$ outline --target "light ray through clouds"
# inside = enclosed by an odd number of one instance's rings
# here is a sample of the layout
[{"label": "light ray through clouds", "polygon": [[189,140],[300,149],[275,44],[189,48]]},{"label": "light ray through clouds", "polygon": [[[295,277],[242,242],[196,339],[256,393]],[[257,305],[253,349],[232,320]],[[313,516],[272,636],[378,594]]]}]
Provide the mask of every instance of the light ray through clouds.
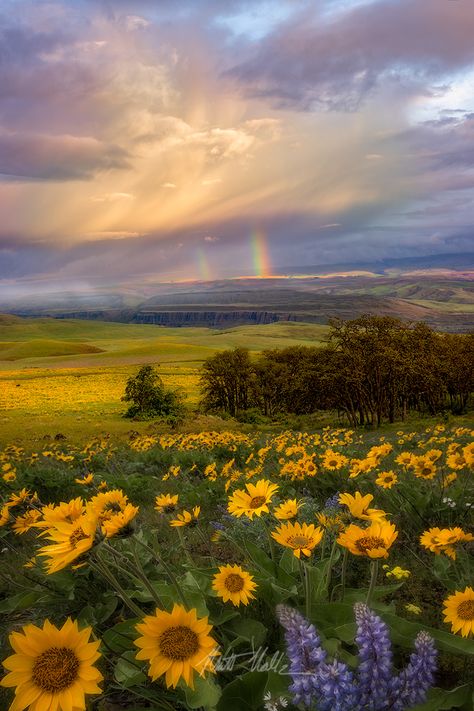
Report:
[{"label": "light ray through clouds", "polygon": [[[466,251],[472,238],[474,194],[474,17],[471,0],[285,0],[173,1],[129,0],[3,0],[0,11],[0,279],[29,279],[124,280],[152,274],[157,278],[211,278],[257,274],[265,276],[289,266],[344,262]],[[219,235],[214,243],[203,236]]]}]

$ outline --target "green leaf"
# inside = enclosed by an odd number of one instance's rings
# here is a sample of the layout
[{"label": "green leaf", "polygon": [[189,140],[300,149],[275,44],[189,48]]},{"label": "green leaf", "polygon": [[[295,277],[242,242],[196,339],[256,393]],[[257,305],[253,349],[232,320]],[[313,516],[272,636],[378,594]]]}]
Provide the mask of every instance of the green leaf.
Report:
[{"label": "green leaf", "polygon": [[203,573],[198,570],[188,570],[185,575],[183,580],[185,585],[191,588],[194,588],[204,594],[209,595],[213,594],[213,591],[210,576]]},{"label": "green leaf", "polygon": [[282,555],[280,562],[280,567],[286,572],[290,574],[294,573],[298,573],[299,569],[299,564],[298,560],[294,554],[292,550],[286,549]]},{"label": "green leaf", "polygon": [[424,631],[434,638],[437,649],[460,655],[474,656],[474,641],[448,632],[429,627],[420,623],[412,622],[393,614],[382,612],[380,614],[384,621],[388,624],[393,642],[405,647],[412,647],[414,640],[419,631]]},{"label": "green leaf", "polygon": [[417,705],[413,711],[435,711],[447,709],[464,709],[468,711],[474,707],[474,693],[472,685],[467,684],[449,691],[437,688],[430,690],[427,703],[421,705]]},{"label": "green leaf", "polygon": [[0,603],[0,613],[9,613],[26,609],[38,603],[41,599],[46,597],[44,591],[31,590],[19,593],[8,598]]},{"label": "green leaf", "polygon": [[129,620],[117,624],[113,627],[107,630],[101,637],[105,647],[114,652],[119,654],[129,650],[134,650],[133,640],[137,638],[138,634],[134,626],[140,621],[138,619]]},{"label": "green leaf", "polygon": [[262,645],[266,637],[267,631],[267,627],[257,620],[240,617],[238,619],[234,619],[229,623],[228,627],[244,641],[248,641],[252,644],[252,648],[254,649]]},{"label": "green leaf", "polygon": [[276,564],[272,561],[270,557],[256,545],[249,541],[245,542],[245,546],[250,557],[260,571],[265,571],[274,577],[275,577],[277,568]]},{"label": "green leaf", "polygon": [[268,678],[267,672],[248,672],[237,679],[233,681],[224,688],[219,703],[216,711],[256,711],[261,707]]},{"label": "green leaf", "polygon": [[142,666],[135,658],[136,652],[128,651],[121,656],[116,665],[114,671],[114,676],[117,682],[126,688],[143,684],[147,679],[146,675],[142,670]]},{"label": "green leaf", "polygon": [[194,690],[187,686],[186,685],[184,690],[188,709],[197,709],[202,707],[205,709],[215,709],[221,695],[221,688],[211,679],[205,679],[200,677],[196,677],[194,683]]}]

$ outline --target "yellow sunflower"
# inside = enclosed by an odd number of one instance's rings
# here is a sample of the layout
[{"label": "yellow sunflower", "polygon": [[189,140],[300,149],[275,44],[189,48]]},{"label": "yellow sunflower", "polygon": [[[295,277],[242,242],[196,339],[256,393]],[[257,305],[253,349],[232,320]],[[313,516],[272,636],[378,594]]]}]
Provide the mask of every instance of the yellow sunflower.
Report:
[{"label": "yellow sunflower", "polygon": [[138,508],[129,503],[128,498],[121,490],[117,489],[105,492],[101,492],[94,496],[87,505],[87,510],[92,517],[97,517],[99,523],[103,534],[108,538],[113,536],[120,532],[129,525],[138,512]]},{"label": "yellow sunflower", "polygon": [[92,473],[88,473],[88,474],[81,478],[75,478],[75,483],[86,486],[92,483],[94,479],[94,475]]},{"label": "yellow sunflower", "polygon": [[474,465],[474,442],[472,442],[464,447],[462,451],[464,459],[469,467]]},{"label": "yellow sunflower", "polygon": [[474,634],[474,590],[470,587],[466,587],[464,592],[458,591],[448,597],[444,602],[444,621],[451,623],[451,630],[454,634],[460,632],[463,637]]},{"label": "yellow sunflower", "polygon": [[229,565],[219,567],[219,572],[214,575],[212,587],[218,594],[224,602],[231,601],[234,606],[238,606],[242,603],[247,606],[250,600],[256,597],[252,594],[256,587],[256,583],[253,582],[253,577],[239,566],[227,564]]},{"label": "yellow sunflower", "polygon": [[155,509],[160,513],[169,513],[173,512],[176,508],[178,501],[179,495],[172,495],[168,493],[166,494],[158,495],[155,499]]},{"label": "yellow sunflower", "polygon": [[356,518],[364,520],[383,521],[386,517],[386,513],[382,510],[369,508],[369,505],[374,498],[372,494],[363,495],[359,492],[355,492],[354,496],[348,493],[343,493],[339,495],[339,502],[347,506],[352,516]]},{"label": "yellow sunflower", "polygon": [[395,458],[395,462],[400,465],[406,467],[407,467],[411,466],[413,458],[413,454],[409,452],[402,452]]},{"label": "yellow sunflower", "polygon": [[9,505],[5,505],[1,507],[0,512],[0,527],[4,526],[9,522],[10,518],[10,507]]},{"label": "yellow sunflower", "polygon": [[316,518],[318,522],[324,529],[331,530],[339,531],[343,530],[344,526],[344,521],[343,517],[338,514],[332,515],[328,515],[323,512],[316,513]]},{"label": "yellow sunflower", "polygon": [[463,454],[463,453],[455,451],[447,457],[447,464],[450,469],[457,470],[462,470],[467,466],[467,462]]},{"label": "yellow sunflower", "polygon": [[349,460],[346,456],[331,449],[327,449],[324,453],[322,457],[321,463],[324,469],[331,471],[335,471],[340,469],[347,464]]},{"label": "yellow sunflower", "polygon": [[181,677],[190,688],[194,688],[194,670],[203,676],[206,671],[215,672],[212,657],[218,655],[215,640],[208,634],[212,628],[208,623],[208,617],[198,618],[195,609],[188,611],[181,605],[175,604],[171,613],[157,609],[154,615],[144,617],[143,622],[136,625],[136,629],[142,635],[133,642],[140,650],[135,657],[139,660],[146,660],[150,663],[148,674],[154,681],[164,674],[167,687],[176,687]]},{"label": "yellow sunflower", "polygon": [[23,504],[30,500],[32,502],[37,501],[37,493],[32,494],[25,488],[24,488],[17,493],[12,493],[9,500],[7,503],[11,508],[18,505]]},{"label": "yellow sunflower", "polygon": [[88,504],[88,508],[96,514],[100,524],[102,524],[116,514],[122,511],[123,512],[129,502],[127,497],[119,488],[105,492],[101,492],[92,497]]},{"label": "yellow sunflower", "polygon": [[20,535],[25,533],[35,526],[36,523],[41,516],[40,510],[31,509],[21,516],[17,516],[13,525],[12,524],[12,529],[16,535]]},{"label": "yellow sunflower", "polygon": [[102,693],[97,683],[103,679],[102,674],[95,668],[94,664],[100,656],[98,650],[100,642],[89,642],[92,630],[89,626],[80,631],[77,622],[68,618],[60,630],[46,620],[41,628],[29,623],[19,632],[12,632],[9,637],[10,644],[15,653],[4,661],[3,665],[9,672],[0,682],[1,687],[16,687],[14,700],[10,707],[10,711],[22,711],[26,709],[37,711],[84,711],[86,707],[85,695]]},{"label": "yellow sunflower", "polygon": [[421,478],[426,480],[430,480],[434,478],[437,470],[436,465],[432,461],[427,458],[419,457],[414,463],[414,473],[417,478]]},{"label": "yellow sunflower", "polygon": [[196,525],[200,514],[200,506],[195,506],[191,512],[184,510],[178,514],[176,519],[172,519],[170,522],[170,526],[175,527],[192,526]]},{"label": "yellow sunflower", "polygon": [[239,517],[245,514],[251,519],[254,515],[261,516],[262,512],[269,513],[268,505],[271,501],[274,494],[279,487],[267,480],[261,479],[256,484],[250,483],[246,484],[246,491],[242,489],[236,490],[229,499],[228,507],[228,511],[235,516]]},{"label": "yellow sunflower", "polygon": [[289,520],[295,517],[303,504],[303,502],[296,499],[288,499],[281,504],[275,508],[274,513],[275,518],[279,520]]},{"label": "yellow sunflower", "polygon": [[313,549],[321,540],[323,536],[323,530],[319,527],[315,527],[314,524],[287,523],[280,526],[271,534],[274,539],[283,546],[291,548],[296,557],[300,558],[301,554],[309,557]]},{"label": "yellow sunflower", "polygon": [[398,535],[394,524],[383,521],[381,522],[373,522],[369,527],[364,529],[354,524],[349,525],[338,537],[337,542],[355,555],[361,555],[376,559],[381,558],[387,558],[389,549],[396,539]]},{"label": "yellow sunflower", "polygon": [[42,520],[36,523],[36,527],[43,528],[47,528],[54,527],[59,522],[67,522],[71,523],[81,517],[85,511],[84,503],[81,497],[66,502],[62,502],[57,505],[51,504],[42,508]]},{"label": "yellow sunflower", "polygon": [[375,483],[383,488],[388,489],[392,488],[392,486],[398,482],[398,478],[396,474],[392,470],[384,472],[380,472],[378,477],[375,481]]},{"label": "yellow sunflower", "polygon": [[52,542],[38,550],[37,555],[48,558],[46,565],[48,574],[54,573],[66,567],[73,562],[80,563],[79,559],[87,553],[93,547],[97,526],[97,519],[89,514],[85,514],[72,522],[57,522],[55,526],[41,533]]},{"label": "yellow sunflower", "polygon": [[131,523],[139,511],[139,508],[128,503],[123,510],[109,517],[107,520],[103,521],[101,529],[104,535],[109,538],[120,534],[122,536],[129,534],[132,530]]},{"label": "yellow sunflower", "polygon": [[420,542],[423,547],[438,555],[442,552],[449,557],[454,560],[456,559],[456,553],[455,544],[463,542],[468,542],[474,540],[474,536],[470,533],[466,533],[459,527],[455,527],[447,529],[441,529],[437,526],[423,532],[420,538]]}]

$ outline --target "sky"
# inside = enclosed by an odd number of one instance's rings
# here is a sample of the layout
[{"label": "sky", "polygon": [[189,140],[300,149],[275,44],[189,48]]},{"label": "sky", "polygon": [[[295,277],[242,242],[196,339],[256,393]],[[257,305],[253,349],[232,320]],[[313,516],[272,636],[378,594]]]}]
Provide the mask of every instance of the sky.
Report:
[{"label": "sky", "polygon": [[0,289],[16,284],[104,284],[143,280],[206,279],[255,274],[268,275],[275,269],[472,251],[474,212],[474,17],[472,0],[0,0]]}]

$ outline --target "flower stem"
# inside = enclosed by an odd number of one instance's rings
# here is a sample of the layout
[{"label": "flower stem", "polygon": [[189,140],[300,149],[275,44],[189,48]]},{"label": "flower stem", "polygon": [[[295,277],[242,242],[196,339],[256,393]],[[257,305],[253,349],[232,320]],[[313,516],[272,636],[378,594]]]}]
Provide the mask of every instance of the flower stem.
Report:
[{"label": "flower stem", "polygon": [[311,612],[311,607],[310,582],[309,572],[303,560],[299,559],[299,566],[305,602],[305,613],[307,618],[309,619]]},{"label": "flower stem", "polygon": [[378,560],[371,560],[371,576],[370,583],[366,599],[366,605],[370,605],[375,588],[378,574],[379,564]]},{"label": "flower stem", "polygon": [[162,566],[171,583],[175,588],[181,600],[186,608],[188,608],[188,603],[186,599],[179,583],[174,573],[163,557],[158,557],[154,551],[148,545],[138,538],[134,539],[150,553],[157,564]]},{"label": "flower stem", "polygon": [[328,563],[327,571],[326,584],[326,594],[329,595],[329,591],[332,577],[332,570],[334,562],[334,559],[337,548],[337,539],[335,538],[332,546]]},{"label": "flower stem", "polygon": [[347,548],[345,548],[344,551],[342,564],[341,583],[341,603],[344,599],[345,592],[347,573],[347,564],[348,560],[349,552]]},{"label": "flower stem", "polygon": [[187,561],[189,564],[193,565],[194,563],[190,554],[186,546],[183,532],[181,527],[176,527],[177,529],[179,540]]},{"label": "flower stem", "polygon": [[266,519],[262,516],[261,520],[267,534],[269,542],[269,547],[271,560],[274,562],[276,561],[276,552],[273,538],[271,534],[271,528]]},{"label": "flower stem", "polygon": [[89,559],[89,564],[91,568],[100,574],[114,588],[121,598],[122,600],[137,617],[143,617],[143,611],[134,603],[113,574],[103,563],[96,558],[95,562]]}]

